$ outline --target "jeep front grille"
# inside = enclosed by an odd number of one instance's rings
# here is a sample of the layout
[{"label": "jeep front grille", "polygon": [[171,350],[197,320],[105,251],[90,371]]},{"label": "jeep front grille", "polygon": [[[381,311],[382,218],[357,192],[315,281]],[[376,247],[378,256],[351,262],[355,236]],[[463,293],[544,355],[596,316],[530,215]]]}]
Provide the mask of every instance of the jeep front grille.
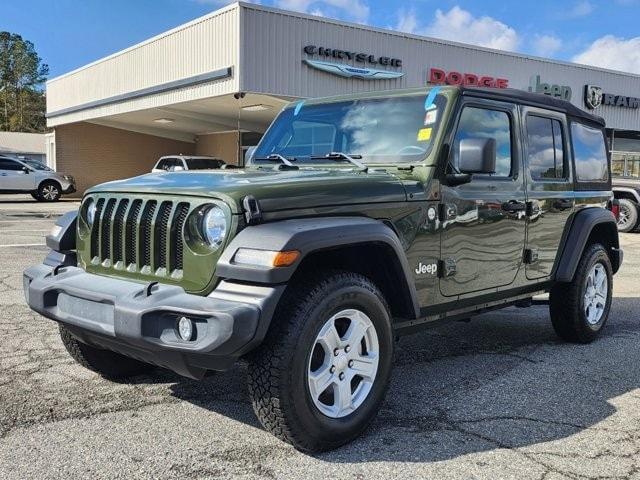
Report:
[{"label": "jeep front grille", "polygon": [[184,249],[183,240],[183,229],[191,206],[189,202],[164,200],[160,201],[154,200],[122,198],[98,198],[96,206],[96,214],[90,237],[91,264],[104,267],[155,276],[178,278],[182,276]]}]

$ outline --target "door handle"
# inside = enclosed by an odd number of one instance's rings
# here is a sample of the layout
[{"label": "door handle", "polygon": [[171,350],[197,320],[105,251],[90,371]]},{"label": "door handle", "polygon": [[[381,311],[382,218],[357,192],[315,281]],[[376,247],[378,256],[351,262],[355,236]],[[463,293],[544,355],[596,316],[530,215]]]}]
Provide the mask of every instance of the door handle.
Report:
[{"label": "door handle", "polygon": [[574,207],[574,200],[572,199],[561,199],[554,201],[553,205],[554,209],[559,210],[566,210],[570,209]]},{"label": "door handle", "polygon": [[1,173],[0,176],[6,176],[9,174],[5,173]]},{"label": "door handle", "polygon": [[526,210],[526,204],[523,202],[519,202],[515,200],[510,200],[512,201],[502,203],[502,210],[510,213],[514,213],[524,211]]}]

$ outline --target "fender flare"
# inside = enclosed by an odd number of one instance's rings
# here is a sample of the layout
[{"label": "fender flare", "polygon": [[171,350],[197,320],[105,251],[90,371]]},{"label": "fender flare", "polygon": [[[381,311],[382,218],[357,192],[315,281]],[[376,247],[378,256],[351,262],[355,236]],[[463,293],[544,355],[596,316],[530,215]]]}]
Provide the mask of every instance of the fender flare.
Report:
[{"label": "fender flare", "polygon": [[[245,227],[228,245],[219,259],[216,271],[216,275],[226,280],[266,284],[279,284],[288,282],[304,259],[311,254],[320,251],[361,244],[383,244],[391,249],[397,258],[401,271],[406,281],[416,318],[419,314],[419,304],[414,282],[403,247],[396,233],[381,221],[365,217],[322,217],[285,220]],[[294,264],[288,267],[277,268],[240,265],[233,263],[233,258],[238,248],[278,251],[298,250],[301,254]]]},{"label": "fender flare", "polygon": [[640,203],[640,195],[636,189],[629,187],[617,187],[615,186],[611,188],[613,192],[621,192],[628,193],[632,194],[635,199],[636,203]]},{"label": "fender flare", "polygon": [[577,267],[590,235],[597,226],[605,224],[611,224],[611,229],[615,232],[613,246],[614,252],[609,252],[613,261],[617,255],[620,257],[619,261],[614,262],[613,268],[615,273],[620,266],[621,258],[621,252],[619,249],[619,241],[615,216],[608,210],[601,208],[586,208],[576,213],[563,243],[563,248],[556,271],[555,280],[559,282],[571,282],[575,274]]},{"label": "fender flare", "polygon": [[76,249],[76,228],[78,212],[79,211],[75,210],[66,213],[56,220],[55,225],[56,228],[50,234],[46,236],[46,245],[52,250],[59,252],[64,252],[71,251]]}]

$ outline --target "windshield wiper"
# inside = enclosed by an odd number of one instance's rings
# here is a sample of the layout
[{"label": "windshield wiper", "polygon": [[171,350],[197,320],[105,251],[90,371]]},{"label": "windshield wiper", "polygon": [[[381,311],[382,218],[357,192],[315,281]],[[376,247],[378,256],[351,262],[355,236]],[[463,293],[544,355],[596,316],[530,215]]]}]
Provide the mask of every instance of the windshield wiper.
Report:
[{"label": "windshield wiper", "polygon": [[289,167],[296,167],[291,161],[296,161],[295,156],[289,159],[279,154],[275,153],[263,158],[256,158],[252,160],[257,161],[264,161],[279,162]]},{"label": "windshield wiper", "polygon": [[311,156],[311,159],[327,159],[337,161],[346,160],[348,161],[357,167],[363,172],[368,172],[368,167],[357,159],[362,159],[362,155],[349,155],[343,152],[331,152],[323,156]]}]

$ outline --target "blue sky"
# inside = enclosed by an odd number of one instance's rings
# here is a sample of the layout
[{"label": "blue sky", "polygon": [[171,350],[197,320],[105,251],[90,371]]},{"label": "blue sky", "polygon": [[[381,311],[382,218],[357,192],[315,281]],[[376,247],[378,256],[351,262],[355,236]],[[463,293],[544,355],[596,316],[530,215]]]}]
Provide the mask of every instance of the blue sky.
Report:
[{"label": "blue sky", "polygon": [[[495,0],[480,1],[464,0],[412,0],[391,2],[379,0],[261,0],[263,4],[377,26],[486,46],[640,73],[640,0],[569,0],[565,1],[551,0],[521,1]],[[212,11],[229,2],[219,0],[2,0],[0,7],[0,29],[17,33],[34,42],[38,51],[50,68],[52,78]]]}]

